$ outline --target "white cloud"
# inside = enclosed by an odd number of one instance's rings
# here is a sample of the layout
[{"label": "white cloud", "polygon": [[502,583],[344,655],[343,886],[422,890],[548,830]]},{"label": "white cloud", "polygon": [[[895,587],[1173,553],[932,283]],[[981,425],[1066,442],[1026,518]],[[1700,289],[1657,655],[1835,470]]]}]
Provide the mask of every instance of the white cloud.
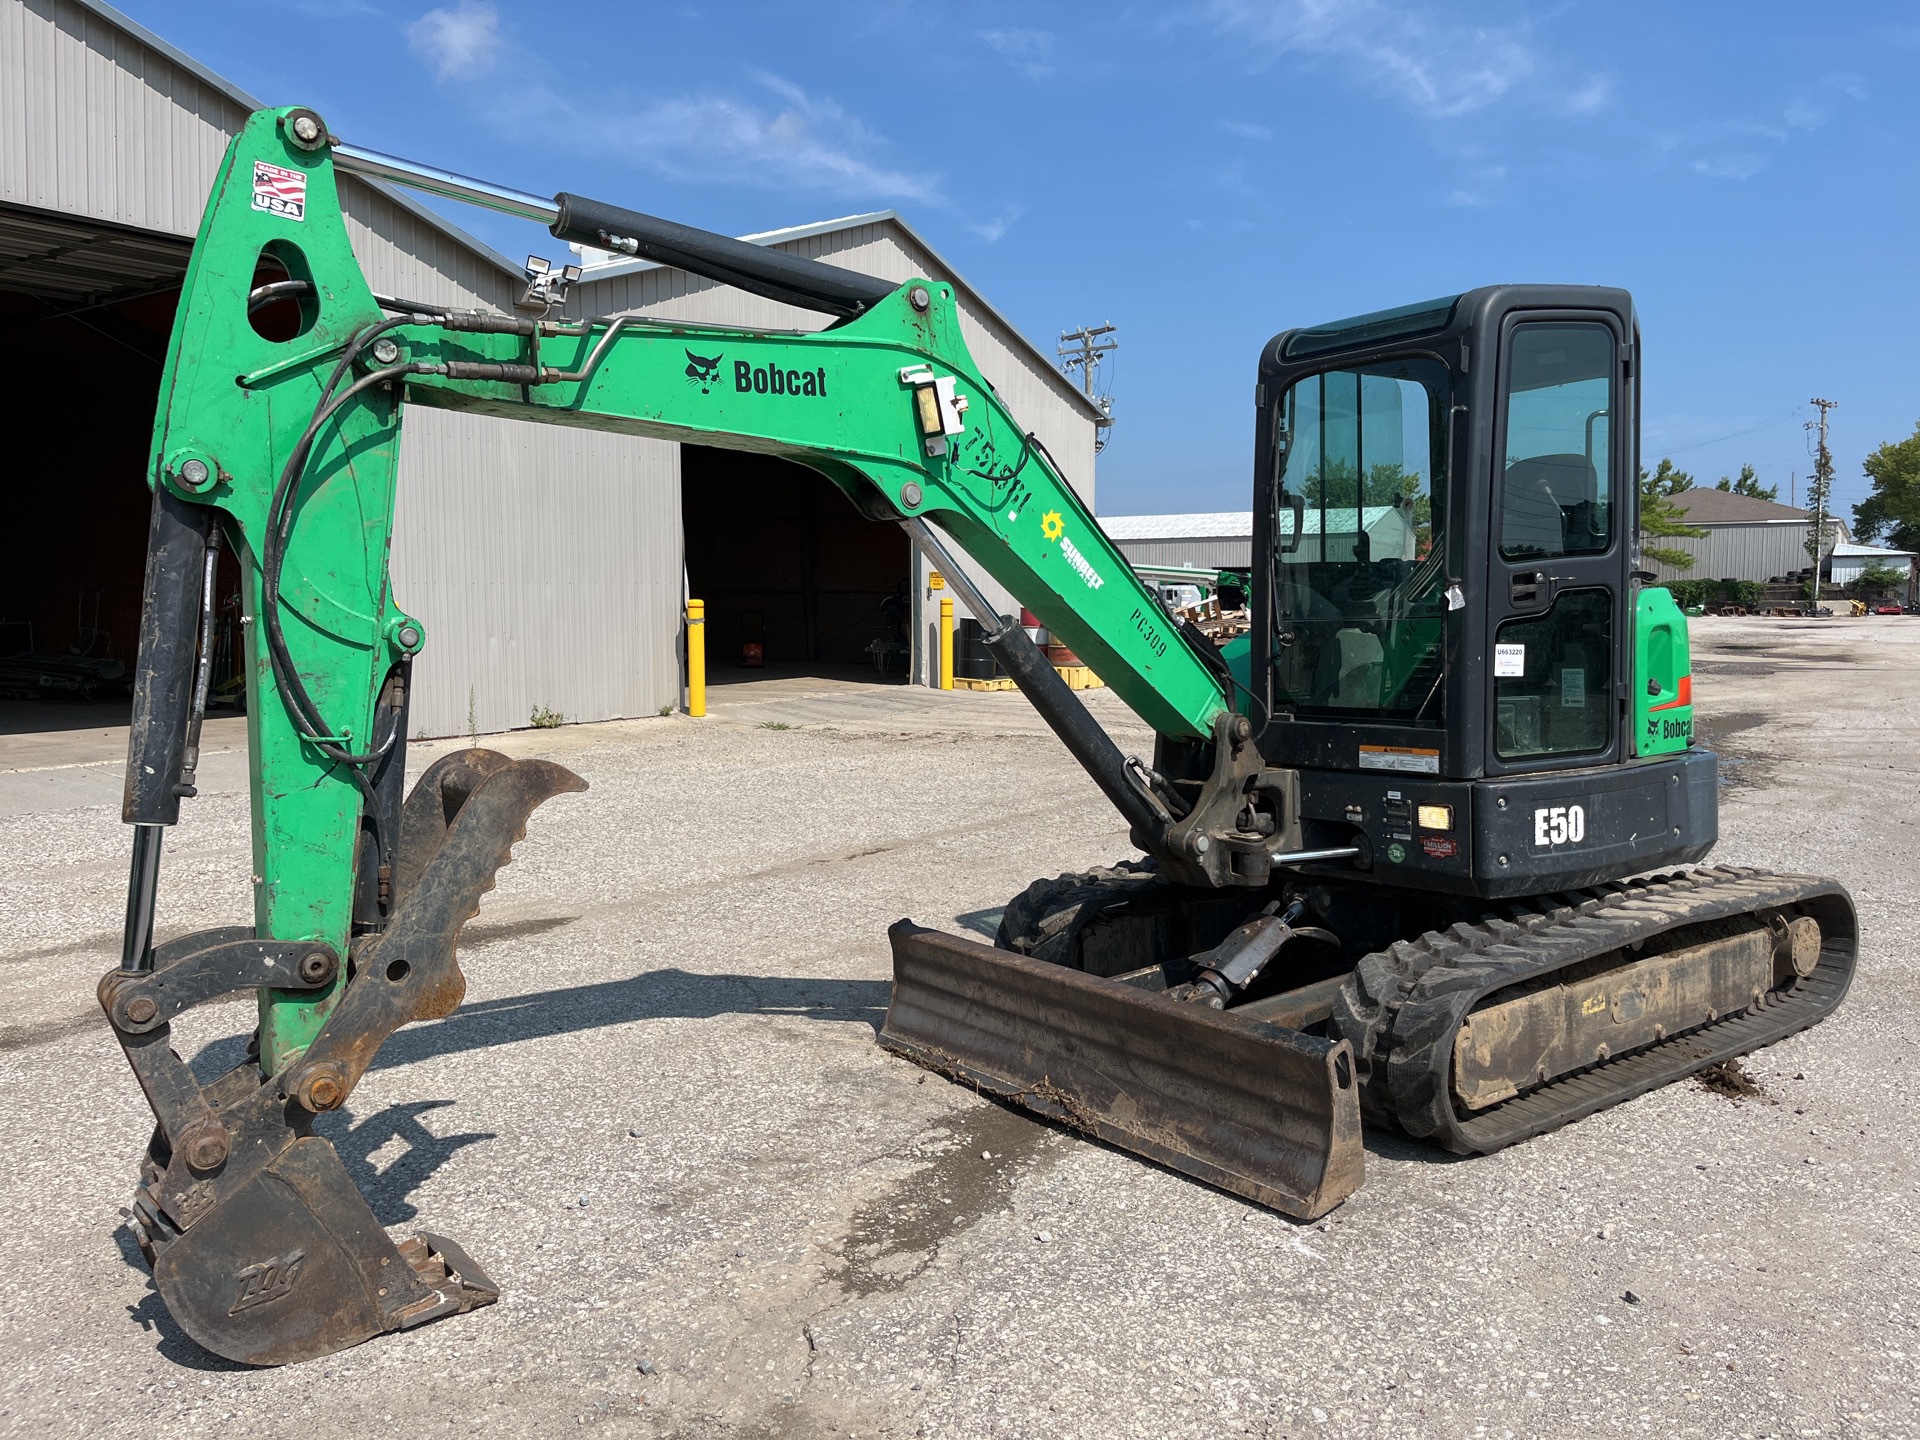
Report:
[{"label": "white cloud", "polygon": [[1863,102],[1867,96],[1865,81],[1860,76],[1844,72],[1826,76],[1817,84],[1795,97],[1784,110],[1783,119],[1790,128],[1809,132],[1821,128],[1832,119],[1833,99],[1837,96]]},{"label": "white cloud", "polygon": [[1053,74],[1052,56],[1055,38],[1049,31],[1025,28],[988,29],[979,33],[980,40],[1010,63],[1017,72],[1030,79],[1042,79]]},{"label": "white cloud", "polygon": [[1460,185],[1449,193],[1446,203],[1450,206],[1464,208],[1482,208],[1494,204],[1508,171],[1504,165],[1482,165],[1471,170]]},{"label": "white cloud", "polygon": [[408,46],[414,55],[429,65],[439,81],[479,77],[494,69],[504,48],[497,9],[485,0],[459,0],[453,7],[431,10],[406,27]]},{"label": "white cloud", "polygon": [[1026,213],[1027,207],[1023,205],[1011,205],[1003,208],[997,216],[984,221],[968,223],[967,228],[987,244],[994,244]]},{"label": "white cloud", "polygon": [[1265,142],[1271,139],[1274,133],[1271,127],[1233,119],[1224,119],[1218,122],[1218,128],[1228,134],[1242,139]]},{"label": "white cloud", "polygon": [[1588,116],[1600,113],[1610,104],[1613,92],[1613,79],[1606,75],[1594,75],[1583,85],[1560,97],[1556,107],[1561,114],[1569,116]]},{"label": "white cloud", "polygon": [[758,104],[753,98],[713,93],[660,96],[626,108],[595,101],[576,101],[549,87],[523,87],[492,110],[497,123],[586,149],[616,153],[623,159],[680,181],[745,185],[778,191],[819,193],[854,199],[900,199],[938,205],[940,176],[931,170],[911,170],[888,162],[889,143],[830,97],[814,96],[780,76],[756,72],[755,80],[772,101]]},{"label": "white cloud", "polygon": [[1355,71],[1371,88],[1399,98],[1416,110],[1439,118],[1473,113],[1496,102],[1536,68],[1537,61],[1522,27],[1458,24],[1437,16],[1432,8],[1403,0],[1205,0],[1201,12],[1216,28],[1275,56],[1288,53],[1337,59]]},{"label": "white cloud", "polygon": [[1755,151],[1736,151],[1695,159],[1693,169],[1698,173],[1709,178],[1743,180],[1750,178],[1768,165],[1768,157]]}]

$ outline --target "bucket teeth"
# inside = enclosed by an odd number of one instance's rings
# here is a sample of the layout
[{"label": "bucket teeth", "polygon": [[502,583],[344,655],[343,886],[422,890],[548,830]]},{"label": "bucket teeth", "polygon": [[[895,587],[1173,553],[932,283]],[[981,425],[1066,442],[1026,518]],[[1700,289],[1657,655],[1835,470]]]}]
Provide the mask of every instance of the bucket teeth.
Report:
[{"label": "bucket teeth", "polygon": [[486,779],[514,763],[509,757],[488,749],[474,747],[444,755],[419,776],[402,809],[400,838],[395,854],[395,899],[398,904],[415,886],[465,804]]}]

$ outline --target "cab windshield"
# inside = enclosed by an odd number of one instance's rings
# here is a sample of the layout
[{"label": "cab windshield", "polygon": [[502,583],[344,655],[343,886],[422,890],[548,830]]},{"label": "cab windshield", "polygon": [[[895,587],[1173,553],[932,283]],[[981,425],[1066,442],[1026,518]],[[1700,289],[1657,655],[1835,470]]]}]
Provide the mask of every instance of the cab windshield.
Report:
[{"label": "cab windshield", "polygon": [[1435,359],[1415,358],[1317,374],[1294,383],[1275,412],[1276,496],[1275,641],[1276,702],[1295,709],[1439,724],[1446,606],[1442,427],[1448,411],[1447,369]]}]

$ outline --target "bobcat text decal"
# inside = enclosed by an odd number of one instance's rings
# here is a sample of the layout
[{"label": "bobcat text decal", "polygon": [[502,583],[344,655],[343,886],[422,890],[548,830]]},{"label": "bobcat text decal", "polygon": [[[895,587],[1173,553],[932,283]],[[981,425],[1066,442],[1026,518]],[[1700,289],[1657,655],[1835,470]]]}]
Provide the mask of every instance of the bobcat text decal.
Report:
[{"label": "bobcat text decal", "polygon": [[782,394],[811,397],[824,397],[827,393],[824,368],[804,371],[777,367],[754,366],[749,361],[735,361],[734,376],[736,391],[741,393]]}]

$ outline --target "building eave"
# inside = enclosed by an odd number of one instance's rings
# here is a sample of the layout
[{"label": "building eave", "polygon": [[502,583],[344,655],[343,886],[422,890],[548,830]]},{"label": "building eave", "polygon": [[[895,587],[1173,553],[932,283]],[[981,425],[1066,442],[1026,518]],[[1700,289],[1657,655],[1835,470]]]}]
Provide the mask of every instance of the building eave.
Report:
[{"label": "building eave", "polygon": [[[250,113],[271,107],[103,0],[74,0],[80,6],[139,42]],[[517,282],[525,281],[523,268],[400,189],[356,174],[349,179],[370,189],[442,233]]]}]

